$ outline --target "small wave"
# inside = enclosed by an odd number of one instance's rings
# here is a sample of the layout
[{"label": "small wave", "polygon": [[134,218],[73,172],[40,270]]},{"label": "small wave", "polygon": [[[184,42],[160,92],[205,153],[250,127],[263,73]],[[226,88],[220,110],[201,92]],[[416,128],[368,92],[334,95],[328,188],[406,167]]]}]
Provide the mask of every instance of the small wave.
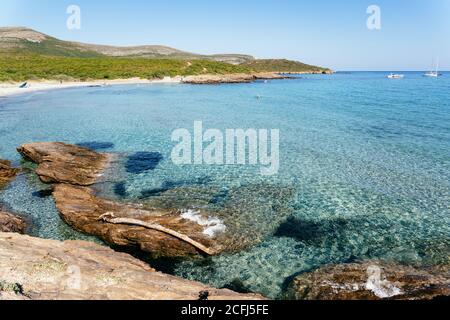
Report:
[{"label": "small wave", "polygon": [[226,231],[226,227],[220,219],[215,217],[211,217],[205,218],[195,211],[191,210],[187,210],[182,213],[182,218],[195,222],[200,225],[205,227],[203,233],[204,234],[210,237],[215,237],[217,233],[222,233]]}]

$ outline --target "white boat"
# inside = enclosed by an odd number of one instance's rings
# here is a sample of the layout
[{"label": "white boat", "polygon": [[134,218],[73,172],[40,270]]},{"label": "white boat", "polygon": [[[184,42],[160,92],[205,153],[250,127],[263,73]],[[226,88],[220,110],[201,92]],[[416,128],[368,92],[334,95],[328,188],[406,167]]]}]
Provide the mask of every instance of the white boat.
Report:
[{"label": "white boat", "polygon": [[424,74],[425,77],[439,77],[440,75],[438,71],[439,67],[439,61],[436,65],[436,69],[435,71],[431,71]]},{"label": "white boat", "polygon": [[392,79],[400,79],[404,78],[404,75],[402,74],[396,74],[392,73],[388,75],[387,78]]},{"label": "white boat", "polygon": [[426,73],[423,75],[426,77],[438,77],[439,75],[437,72],[431,71]]}]

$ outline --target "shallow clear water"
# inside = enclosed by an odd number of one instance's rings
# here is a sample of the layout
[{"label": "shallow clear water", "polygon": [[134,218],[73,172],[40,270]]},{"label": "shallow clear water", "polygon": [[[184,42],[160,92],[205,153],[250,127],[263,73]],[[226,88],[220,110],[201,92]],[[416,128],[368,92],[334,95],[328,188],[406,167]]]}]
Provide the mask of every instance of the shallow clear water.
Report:
[{"label": "shallow clear water", "polygon": [[[120,153],[122,160],[112,181],[101,186],[105,196],[121,200],[146,202],[156,206],[207,209],[223,220],[234,240],[248,244],[248,249],[212,258],[173,262],[165,267],[175,274],[217,286],[259,292],[270,297],[278,297],[292,276],[328,263],[338,263],[370,258],[380,258],[408,263],[432,264],[450,262],[450,73],[437,79],[424,78],[418,73],[407,73],[404,80],[387,80],[384,73],[351,73],[347,74],[305,76],[300,79],[217,86],[165,85],[121,86],[50,91],[0,99],[0,158],[11,159],[19,166],[21,160],[14,148],[23,143],[37,141],[62,141],[87,145],[102,151]],[[259,166],[175,166],[169,158],[174,144],[170,139],[173,129],[186,128],[192,132],[195,120],[202,120],[205,128],[280,128],[280,170],[278,175],[267,177],[259,175]],[[4,190],[0,192],[0,202],[32,219],[34,235],[57,239],[94,239],[75,232],[60,220],[51,197],[46,196],[46,186],[39,182],[30,169]]]}]

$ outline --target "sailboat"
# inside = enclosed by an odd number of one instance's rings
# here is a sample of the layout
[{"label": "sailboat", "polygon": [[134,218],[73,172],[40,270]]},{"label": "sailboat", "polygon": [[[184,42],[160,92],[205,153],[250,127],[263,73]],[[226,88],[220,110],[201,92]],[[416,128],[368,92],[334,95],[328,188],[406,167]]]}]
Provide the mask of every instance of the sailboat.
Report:
[{"label": "sailboat", "polygon": [[396,74],[392,73],[388,75],[387,78],[392,79],[400,79],[404,78],[404,75],[402,74]]},{"label": "sailboat", "polygon": [[435,71],[431,71],[424,74],[425,77],[439,77],[440,75],[438,71],[439,65],[439,61],[436,65],[436,69]]}]

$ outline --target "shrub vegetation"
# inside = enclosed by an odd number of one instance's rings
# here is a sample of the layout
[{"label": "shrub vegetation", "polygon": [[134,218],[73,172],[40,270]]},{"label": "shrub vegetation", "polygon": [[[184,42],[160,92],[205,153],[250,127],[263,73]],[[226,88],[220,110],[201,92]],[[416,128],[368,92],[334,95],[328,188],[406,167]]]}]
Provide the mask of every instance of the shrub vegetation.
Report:
[{"label": "shrub vegetation", "polygon": [[63,80],[71,79],[78,80],[121,79],[137,77],[145,79],[152,79],[163,78],[167,76],[182,76],[204,74],[222,74],[251,72],[251,70],[245,66],[233,65],[227,63],[203,60],[194,60],[190,61],[171,59],[124,58],[103,57],[93,58],[65,57],[38,55],[6,55],[0,55],[0,81],[26,81],[32,79],[40,79]]}]

